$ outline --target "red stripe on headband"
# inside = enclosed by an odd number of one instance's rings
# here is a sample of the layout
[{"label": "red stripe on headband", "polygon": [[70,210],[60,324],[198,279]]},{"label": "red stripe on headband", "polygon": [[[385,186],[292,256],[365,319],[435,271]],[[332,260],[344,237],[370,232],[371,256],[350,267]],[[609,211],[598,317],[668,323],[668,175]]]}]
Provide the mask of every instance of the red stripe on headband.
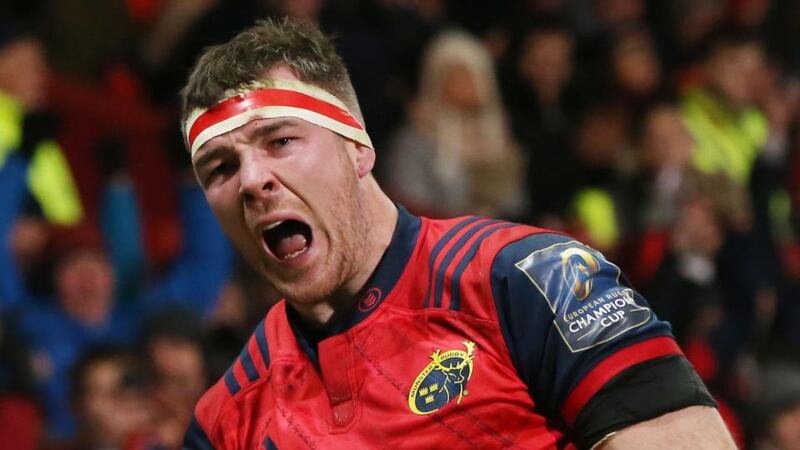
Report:
[{"label": "red stripe on headband", "polygon": [[271,106],[279,106],[300,108],[312,111],[330,118],[350,127],[363,130],[362,125],[347,111],[335,105],[318,99],[309,95],[294,91],[282,89],[260,89],[237,95],[214,105],[209,108],[199,116],[192,126],[188,134],[190,148],[201,132],[209,127],[242,113],[257,108]]}]

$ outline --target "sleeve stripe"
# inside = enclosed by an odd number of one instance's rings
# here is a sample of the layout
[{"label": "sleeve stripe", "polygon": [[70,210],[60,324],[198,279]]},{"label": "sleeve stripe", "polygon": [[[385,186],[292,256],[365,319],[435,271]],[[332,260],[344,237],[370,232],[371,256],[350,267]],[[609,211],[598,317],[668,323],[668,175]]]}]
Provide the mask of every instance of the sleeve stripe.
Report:
[{"label": "sleeve stripe", "polygon": [[205,432],[194,415],[193,415],[192,419],[183,441],[182,450],[215,450],[211,443]]},{"label": "sleeve stripe", "polygon": [[436,270],[436,278],[433,286],[434,290],[434,307],[442,307],[442,298],[444,287],[445,276],[446,272],[456,255],[474,235],[483,229],[497,223],[497,220],[490,220],[485,222],[479,223],[463,234],[449,250]]},{"label": "sleeve stripe", "polygon": [[235,396],[239,392],[241,388],[239,382],[237,381],[233,372],[233,366],[226,371],[224,377],[224,381],[227,388],[231,396]]},{"label": "sleeve stripe", "polygon": [[493,226],[482,233],[473,243],[466,254],[461,260],[455,270],[452,276],[452,280],[451,284],[452,288],[450,304],[450,309],[457,311],[460,309],[460,284],[461,276],[477,253],[478,250],[485,239],[495,232],[502,229],[516,226],[516,224],[507,223]]},{"label": "sleeve stripe", "polygon": [[240,356],[240,360],[247,376],[248,382],[253,382],[259,378],[259,374],[254,364],[247,345],[246,345],[243,350]]},{"label": "sleeve stripe", "polygon": [[562,414],[569,424],[573,425],[575,420],[582,409],[597,392],[609,381],[624,370],[636,364],[652,359],[682,353],[674,339],[670,337],[657,337],[632,345],[621,350],[608,357],[594,367],[578,384],[569,395],[562,406]]},{"label": "sleeve stripe", "polygon": [[[482,219],[477,216],[471,216],[456,225],[447,232],[433,248],[430,255],[429,268],[428,286],[430,287],[433,280],[434,266],[436,260],[439,254],[447,243],[462,229],[470,224]],[[425,308],[428,307],[430,302],[431,290],[429,289],[423,304]]]},{"label": "sleeve stripe", "polygon": [[265,323],[266,319],[264,319],[258,326],[254,334],[255,334],[256,339],[261,357],[264,363],[265,367],[269,368],[270,361],[270,357],[266,339],[265,328]]}]

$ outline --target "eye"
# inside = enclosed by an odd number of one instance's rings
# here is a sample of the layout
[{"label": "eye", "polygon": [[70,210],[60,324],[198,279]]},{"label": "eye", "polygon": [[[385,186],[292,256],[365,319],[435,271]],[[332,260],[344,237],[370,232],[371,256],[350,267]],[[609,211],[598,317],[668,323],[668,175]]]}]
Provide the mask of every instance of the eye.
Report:
[{"label": "eye", "polygon": [[284,137],[276,139],[270,141],[270,146],[278,148],[287,146],[288,145],[292,143],[295,139],[296,138],[290,137]]},{"label": "eye", "polygon": [[227,177],[234,169],[234,164],[226,161],[222,161],[214,166],[210,169],[206,178],[206,184],[210,184],[218,179]]}]

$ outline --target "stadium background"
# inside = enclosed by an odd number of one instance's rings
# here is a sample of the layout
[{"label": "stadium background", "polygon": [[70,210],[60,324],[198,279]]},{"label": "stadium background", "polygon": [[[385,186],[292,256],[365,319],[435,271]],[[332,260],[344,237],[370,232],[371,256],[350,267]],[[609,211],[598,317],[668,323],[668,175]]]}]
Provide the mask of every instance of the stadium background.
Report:
[{"label": "stadium background", "polygon": [[800,1],[787,0],[531,0],[511,2],[413,0],[4,0],[0,9],[0,441],[4,449],[177,448],[197,397],[225,370],[276,295],[238,260],[214,221],[193,178],[177,122],[177,93],[193,60],[205,46],[223,42],[260,17],[290,15],[316,21],[335,38],[349,69],[379,158],[377,176],[393,197],[418,213],[435,216],[477,213],[564,230],[596,247],[619,264],[661,317],[670,320],[684,351],[719,400],[722,412],[742,448],[800,449],[800,242],[800,158]]}]

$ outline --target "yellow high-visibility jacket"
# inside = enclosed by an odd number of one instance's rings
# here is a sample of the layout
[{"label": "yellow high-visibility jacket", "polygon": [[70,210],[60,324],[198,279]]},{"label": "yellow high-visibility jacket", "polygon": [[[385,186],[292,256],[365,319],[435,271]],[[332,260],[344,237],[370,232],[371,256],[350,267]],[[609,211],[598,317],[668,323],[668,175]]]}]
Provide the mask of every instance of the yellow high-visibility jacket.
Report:
[{"label": "yellow high-visibility jacket", "polygon": [[[28,170],[27,180],[29,188],[47,220],[62,225],[74,225],[82,221],[83,209],[75,182],[67,161],[57,143],[51,140],[44,140],[36,144]],[[24,114],[22,107],[15,99],[0,91],[0,168],[2,168],[10,154],[18,149],[22,141],[22,129]]]}]

